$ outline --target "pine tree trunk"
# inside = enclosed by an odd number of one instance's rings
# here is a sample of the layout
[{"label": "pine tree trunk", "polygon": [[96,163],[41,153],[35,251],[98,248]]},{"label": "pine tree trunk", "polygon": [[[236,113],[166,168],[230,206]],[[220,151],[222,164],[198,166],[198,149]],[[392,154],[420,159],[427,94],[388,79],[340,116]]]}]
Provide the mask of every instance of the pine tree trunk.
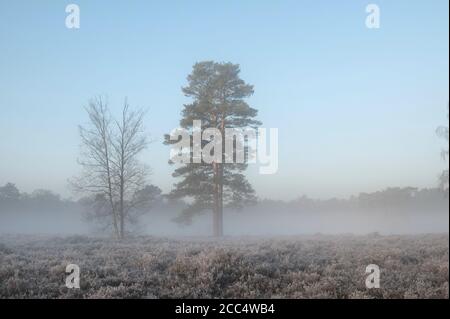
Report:
[{"label": "pine tree trunk", "polygon": [[224,156],[224,152],[225,142],[223,138],[225,131],[225,115],[223,112],[221,118],[220,128],[222,139],[222,145],[221,154],[222,162],[217,164],[217,195],[218,199],[217,212],[218,224],[217,228],[218,228],[217,234],[218,238],[223,236],[223,167],[225,159]]},{"label": "pine tree trunk", "polygon": [[213,219],[213,233],[214,237],[220,237],[223,235],[222,222],[222,211],[221,209],[222,205],[221,203],[222,199],[220,195],[220,177],[219,166],[217,163],[213,163],[214,181],[214,196]]},{"label": "pine tree trunk", "polygon": [[219,200],[218,207],[218,220],[219,224],[218,228],[219,228],[218,236],[221,237],[223,236],[223,164],[219,164],[219,171],[218,196]]}]

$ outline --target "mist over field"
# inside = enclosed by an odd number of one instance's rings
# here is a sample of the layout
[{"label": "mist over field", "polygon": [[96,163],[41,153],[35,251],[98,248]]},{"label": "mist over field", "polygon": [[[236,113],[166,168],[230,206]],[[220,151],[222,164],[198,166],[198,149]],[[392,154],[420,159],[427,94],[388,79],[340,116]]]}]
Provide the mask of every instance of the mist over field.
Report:
[{"label": "mist over field", "polygon": [[[326,234],[365,234],[377,232],[381,234],[402,234],[445,233],[449,232],[448,194],[435,189],[422,191],[423,198],[409,198],[401,200],[393,198],[387,203],[382,202],[373,207],[368,207],[356,199],[344,201],[345,200],[316,201],[305,198],[290,202],[263,200],[256,205],[239,211],[227,210],[224,215],[224,233],[228,236],[278,236],[321,233]],[[27,207],[7,206],[0,201],[0,234],[83,235],[110,236],[109,232],[89,218],[85,208],[81,203],[57,200],[49,203],[35,203]],[[212,217],[207,213],[194,217],[190,224],[180,223],[175,221],[184,205],[161,203],[144,214],[133,227],[136,234],[172,237],[211,236]]]}]

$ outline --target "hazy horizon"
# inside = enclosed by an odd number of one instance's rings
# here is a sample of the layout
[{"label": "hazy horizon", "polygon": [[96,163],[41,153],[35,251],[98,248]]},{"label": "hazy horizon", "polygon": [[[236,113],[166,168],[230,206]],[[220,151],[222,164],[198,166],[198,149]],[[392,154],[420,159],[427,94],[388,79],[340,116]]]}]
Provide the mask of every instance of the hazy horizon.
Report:
[{"label": "hazy horizon", "polygon": [[[88,121],[84,108],[90,99],[99,95],[107,96],[113,111],[118,112],[126,96],[132,107],[142,107],[149,110],[144,125],[154,141],[140,159],[152,168],[151,182],[169,193],[175,180],[171,175],[173,168],[168,165],[169,147],[162,145],[163,135],[178,127],[182,105],[191,101],[180,92],[195,62],[206,60],[225,61],[240,64],[242,79],[254,86],[255,93],[247,102],[256,109],[264,128],[279,128],[279,169],[275,175],[259,175],[255,166],[250,165],[246,175],[260,198],[289,200],[305,195],[315,198],[342,198],[392,187],[436,188],[439,174],[449,165],[438,156],[445,143],[435,136],[435,128],[446,124],[448,99],[448,1],[378,1],[382,17],[380,30],[367,29],[364,23],[366,0],[341,3],[318,1],[308,4],[308,9],[299,1],[257,1],[229,1],[221,3],[171,1],[162,3],[138,1],[129,3],[77,1],[81,11],[81,28],[74,31],[64,26],[66,2],[44,1],[0,1],[0,40],[6,44],[0,56],[0,111],[0,146],[2,157],[0,165],[0,185],[13,181],[24,192],[44,187],[66,197],[73,197],[66,181],[80,172],[77,160],[80,143],[77,126]],[[225,39],[234,45],[223,45]]]}]

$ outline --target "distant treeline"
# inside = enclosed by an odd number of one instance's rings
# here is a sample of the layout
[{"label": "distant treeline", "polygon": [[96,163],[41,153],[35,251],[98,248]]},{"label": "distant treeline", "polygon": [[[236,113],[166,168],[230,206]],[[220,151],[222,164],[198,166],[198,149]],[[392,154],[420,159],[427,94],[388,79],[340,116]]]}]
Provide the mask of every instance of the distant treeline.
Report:
[{"label": "distant treeline", "polygon": [[[89,217],[91,211],[95,210],[97,201],[95,197],[84,197],[77,200],[71,199],[63,199],[60,195],[45,189],[38,189],[30,193],[21,192],[13,183],[8,183],[3,186],[0,186],[0,213],[3,212],[28,212],[38,214],[38,213],[61,212],[61,213],[70,212],[82,213]],[[156,195],[152,194],[154,196],[152,208],[158,207],[162,205],[172,206],[176,205],[180,207],[183,203],[179,201],[175,201],[168,203],[164,200],[164,196],[160,194],[159,188],[155,187],[156,191],[155,190]]]},{"label": "distant treeline", "polygon": [[58,195],[48,190],[40,189],[34,191],[30,194],[24,192],[20,192],[15,185],[11,183],[8,183],[0,188],[0,212],[6,212],[10,211],[19,212],[36,212],[34,213],[53,211],[60,211],[65,212],[69,210],[78,210],[79,206],[79,202],[68,199],[63,199]]},{"label": "distant treeline", "polygon": [[[449,190],[444,191],[438,188],[426,189],[421,189],[410,187],[404,188],[388,188],[382,191],[370,193],[362,193],[357,196],[353,196],[348,199],[312,199],[306,196],[302,196],[297,199],[289,201],[262,199],[252,209],[274,210],[275,213],[280,210],[312,213],[317,212],[348,211],[391,211],[396,213],[420,211],[424,213],[432,211],[449,211]],[[21,212],[54,212],[58,211],[65,212],[69,211],[78,212],[89,210],[89,199],[83,198],[78,200],[64,199],[59,195],[48,190],[38,189],[29,194],[22,192],[12,183],[8,183],[0,188],[0,213],[8,211]],[[160,195],[156,200],[151,210],[157,213],[161,210],[165,211],[182,210],[186,204],[179,200],[174,201],[167,199],[164,195]]]},{"label": "distant treeline", "polygon": [[449,205],[449,192],[438,188],[426,189],[421,189],[409,187],[403,188],[388,188],[384,190],[371,193],[362,193],[357,196],[353,196],[348,199],[336,199],[336,198],[324,200],[316,199],[312,199],[306,196],[302,196],[295,200],[287,202],[282,201],[266,200],[259,201],[259,206],[269,209],[278,209],[282,208],[286,210],[312,213],[314,212],[349,211],[390,211],[398,213],[420,211],[425,213],[428,211],[448,211]]}]

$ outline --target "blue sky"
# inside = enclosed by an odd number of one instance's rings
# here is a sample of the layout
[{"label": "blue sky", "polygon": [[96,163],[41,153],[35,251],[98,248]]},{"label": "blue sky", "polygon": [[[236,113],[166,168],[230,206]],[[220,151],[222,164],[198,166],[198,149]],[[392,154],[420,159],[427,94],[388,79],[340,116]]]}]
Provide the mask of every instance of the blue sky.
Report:
[{"label": "blue sky", "polygon": [[[76,161],[79,149],[77,125],[87,122],[83,107],[92,96],[107,95],[112,108],[118,110],[126,96],[132,106],[149,108],[145,126],[155,141],[141,158],[153,168],[152,182],[168,191],[174,181],[170,175],[173,168],[167,164],[169,149],[161,143],[163,134],[177,127],[183,103],[189,102],[180,91],[193,64],[203,60],[228,61],[241,64],[242,78],[255,86],[255,95],[247,102],[257,109],[264,126],[279,128],[279,172],[274,175],[258,175],[256,167],[250,167],[247,175],[261,197],[291,199],[303,194],[315,197],[344,197],[364,191],[373,191],[390,186],[434,187],[441,170],[447,165],[438,155],[444,143],[435,137],[435,127],[446,122],[448,98],[448,0],[405,0],[387,1],[333,0],[299,1],[252,0],[212,1],[10,1],[0,0],[0,185],[10,180],[26,191],[44,187],[70,197],[67,180],[79,171]],[[65,6],[70,3],[77,3],[81,10],[81,29],[70,30],[65,27]],[[370,3],[378,4],[381,11],[381,28],[376,30],[365,28],[365,6]]]}]

